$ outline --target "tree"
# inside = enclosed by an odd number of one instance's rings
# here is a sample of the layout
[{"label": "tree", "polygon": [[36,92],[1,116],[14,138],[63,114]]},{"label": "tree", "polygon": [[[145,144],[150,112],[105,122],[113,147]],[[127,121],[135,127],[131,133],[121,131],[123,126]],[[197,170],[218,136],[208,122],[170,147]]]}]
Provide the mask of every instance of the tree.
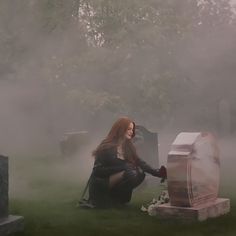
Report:
[{"label": "tree", "polygon": [[[175,116],[175,111],[184,106],[190,108],[196,106],[195,101],[198,95],[208,83],[209,77],[215,77],[213,70],[217,71],[218,66],[212,67],[211,58],[217,58],[217,48],[222,42],[216,36],[234,29],[234,15],[227,0],[214,1],[210,0],[203,1],[185,0],[178,1],[174,0],[146,0],[130,0],[126,1],[106,0],[93,1],[89,0],[45,0],[39,1],[23,0],[27,7],[16,5],[22,13],[21,27],[17,27],[17,34],[14,33],[15,23],[8,25],[11,30],[7,31],[7,25],[1,21],[8,33],[1,39],[0,50],[9,57],[8,61],[23,62],[24,76],[30,78],[35,71],[37,71],[37,79],[45,81],[45,85],[57,91],[60,96],[55,95],[54,100],[68,105],[68,97],[72,96],[70,109],[79,113],[80,108],[95,119],[97,115],[107,111],[117,115],[122,114],[133,115],[148,123],[165,123],[170,118]],[[25,24],[27,14],[31,14],[32,21]],[[5,14],[5,21],[14,22]],[[12,1],[7,1],[5,6],[9,7]],[[86,103],[81,102],[83,97],[86,97]],[[17,60],[13,57],[13,52],[17,54]],[[5,47],[6,43],[11,43],[10,47]],[[10,39],[3,40],[8,34]],[[6,65],[10,63],[1,62]],[[226,51],[222,48],[222,53]],[[27,33],[27,37],[23,36]],[[23,60],[19,60],[21,56]]]}]

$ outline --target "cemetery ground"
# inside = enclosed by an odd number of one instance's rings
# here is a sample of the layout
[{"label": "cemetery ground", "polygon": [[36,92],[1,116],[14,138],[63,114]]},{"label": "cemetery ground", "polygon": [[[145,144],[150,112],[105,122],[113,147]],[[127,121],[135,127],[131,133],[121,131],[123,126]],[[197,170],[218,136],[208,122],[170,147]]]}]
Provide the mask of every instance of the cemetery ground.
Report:
[{"label": "cemetery ground", "polygon": [[10,169],[9,168],[10,194],[10,214],[21,215],[25,217],[25,228],[23,232],[12,234],[12,236],[50,236],[55,235],[59,236],[94,235],[123,235],[143,235],[180,236],[189,235],[193,236],[212,235],[216,236],[221,235],[232,236],[236,235],[236,193],[234,180],[236,176],[234,169],[235,163],[229,166],[223,166],[221,170],[221,184],[219,197],[231,198],[231,210],[229,214],[213,219],[209,219],[203,222],[188,223],[179,221],[169,220],[162,220],[150,216],[140,210],[141,206],[150,202],[152,198],[157,197],[162,188],[158,183],[151,185],[143,186],[134,193],[131,203],[123,208],[101,210],[76,208],[76,202],[80,197],[89,174],[79,173],[82,172],[79,161],[62,160],[57,157],[47,156],[49,157],[30,157],[26,158],[18,157],[13,157],[9,159]]}]

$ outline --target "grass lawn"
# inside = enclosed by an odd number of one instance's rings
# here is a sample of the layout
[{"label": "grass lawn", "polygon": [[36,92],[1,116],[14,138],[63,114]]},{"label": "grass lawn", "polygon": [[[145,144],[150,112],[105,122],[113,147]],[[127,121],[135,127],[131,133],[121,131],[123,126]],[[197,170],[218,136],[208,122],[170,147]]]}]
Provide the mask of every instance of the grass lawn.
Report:
[{"label": "grass lawn", "polygon": [[[235,192],[232,192],[233,184],[226,184],[221,187],[220,194],[221,197],[229,197],[231,200],[231,211],[228,215],[198,223],[187,223],[168,220],[160,220],[140,211],[141,205],[149,202],[154,197],[158,195],[160,190],[157,186],[144,188],[134,193],[131,203],[127,206],[119,209],[99,210],[88,210],[76,208],[75,204],[81,194],[86,178],[82,179],[79,173],[76,174],[76,170],[81,169],[72,164],[64,163],[55,159],[43,158],[36,158],[32,159],[13,159],[10,163],[10,214],[25,216],[25,231],[12,234],[15,236],[51,236],[55,235],[59,236],[94,235],[113,235],[111,236],[120,235],[124,236],[139,235],[159,235],[168,236],[172,235],[179,236],[189,235],[194,236],[207,235],[205,236],[214,235],[236,236],[236,197]],[[79,178],[83,180],[78,181]]]}]

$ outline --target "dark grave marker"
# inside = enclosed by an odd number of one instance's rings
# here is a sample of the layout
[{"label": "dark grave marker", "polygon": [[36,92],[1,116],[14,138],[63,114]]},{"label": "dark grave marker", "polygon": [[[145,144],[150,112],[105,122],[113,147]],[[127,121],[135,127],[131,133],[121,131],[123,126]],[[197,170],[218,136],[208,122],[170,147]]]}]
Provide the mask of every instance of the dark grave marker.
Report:
[{"label": "dark grave marker", "polygon": [[134,138],[134,144],[137,150],[138,155],[146,162],[152,166],[156,168],[160,167],[159,166],[158,144],[158,134],[155,132],[151,132],[144,127],[145,126],[137,125],[136,128],[136,134]]},{"label": "dark grave marker", "polygon": [[9,215],[8,210],[9,203],[8,198],[8,189],[9,185],[8,178],[8,157],[7,157],[0,155],[0,234],[1,236],[8,235],[8,234],[23,230],[24,226],[24,217],[20,216]]},{"label": "dark grave marker", "polygon": [[85,146],[87,146],[89,142],[89,138],[88,133],[87,131],[81,131],[79,132],[71,132],[65,133],[61,141],[60,142],[60,148],[61,152],[64,157],[71,157],[77,154],[83,150]]}]

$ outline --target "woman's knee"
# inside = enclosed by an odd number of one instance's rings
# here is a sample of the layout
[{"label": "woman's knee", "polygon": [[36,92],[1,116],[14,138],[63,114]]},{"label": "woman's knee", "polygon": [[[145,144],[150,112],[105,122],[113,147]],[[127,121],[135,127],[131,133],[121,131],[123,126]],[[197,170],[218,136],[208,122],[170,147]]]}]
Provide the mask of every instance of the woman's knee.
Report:
[{"label": "woman's knee", "polygon": [[142,172],[139,172],[135,169],[129,169],[125,171],[123,176],[125,181],[129,184],[132,186],[130,187],[136,187],[144,180],[145,176],[146,175]]},{"label": "woman's knee", "polygon": [[115,174],[110,176],[109,179],[109,187],[111,188],[113,187],[119,183],[123,180],[124,171],[120,172],[119,172]]}]

